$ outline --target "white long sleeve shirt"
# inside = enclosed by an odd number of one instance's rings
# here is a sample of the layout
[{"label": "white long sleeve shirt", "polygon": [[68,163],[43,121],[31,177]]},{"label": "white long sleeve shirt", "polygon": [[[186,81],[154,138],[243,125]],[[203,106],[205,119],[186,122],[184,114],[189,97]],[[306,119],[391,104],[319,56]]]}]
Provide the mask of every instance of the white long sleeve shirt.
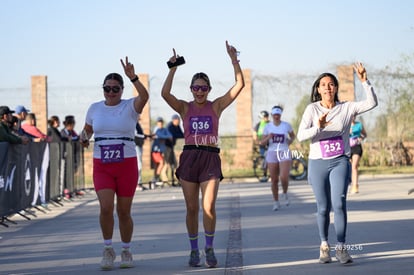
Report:
[{"label": "white long sleeve shirt", "polygon": [[[352,101],[348,102],[337,102],[335,106],[331,109],[326,108],[322,106],[320,101],[309,104],[305,109],[298,131],[297,137],[300,142],[311,138],[309,159],[331,159],[343,155],[350,156],[349,133],[353,116],[370,110],[377,106],[377,97],[372,86],[367,79],[362,85],[366,94],[366,99],[361,101],[356,102]],[[318,121],[321,116],[328,112],[326,121],[330,122],[326,127],[322,129],[318,127]]]}]

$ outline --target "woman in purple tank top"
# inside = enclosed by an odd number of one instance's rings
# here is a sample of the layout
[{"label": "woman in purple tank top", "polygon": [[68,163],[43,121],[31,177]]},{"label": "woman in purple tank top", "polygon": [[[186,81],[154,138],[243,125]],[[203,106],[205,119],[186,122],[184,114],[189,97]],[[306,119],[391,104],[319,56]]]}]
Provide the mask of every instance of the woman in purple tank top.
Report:
[{"label": "woman in purple tank top", "polygon": [[217,267],[217,261],[213,248],[213,242],[216,224],[216,217],[215,204],[219,186],[219,182],[223,179],[218,144],[218,127],[220,115],[236,98],[244,87],[244,80],[237,56],[237,50],[226,41],[226,48],[234,69],[235,83],[224,95],[212,101],[207,99],[208,95],[211,90],[210,81],[206,73],[196,73],[192,79],[190,89],[193,95],[193,100],[189,102],[176,98],[171,92],[173,80],[178,65],[183,63],[176,62],[178,57],[173,48],[173,55],[168,62],[172,64],[162,89],[162,96],[166,101],[181,117],[183,121],[185,142],[184,149],[180,157],[179,166],[176,171],[176,175],[181,184],[186,204],[186,224],[191,248],[189,265],[193,267],[200,266],[200,255],[198,245],[198,231],[199,193],[201,189],[202,198],[203,220],[205,236],[206,267]]}]

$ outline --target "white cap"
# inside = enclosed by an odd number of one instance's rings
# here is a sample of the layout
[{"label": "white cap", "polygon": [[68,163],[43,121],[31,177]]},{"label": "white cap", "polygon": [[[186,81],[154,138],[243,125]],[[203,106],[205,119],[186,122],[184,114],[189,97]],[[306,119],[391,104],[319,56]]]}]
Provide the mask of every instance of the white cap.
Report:
[{"label": "white cap", "polygon": [[272,109],[271,114],[274,115],[276,114],[281,115],[283,111],[282,110],[281,108],[277,107],[273,108]]}]

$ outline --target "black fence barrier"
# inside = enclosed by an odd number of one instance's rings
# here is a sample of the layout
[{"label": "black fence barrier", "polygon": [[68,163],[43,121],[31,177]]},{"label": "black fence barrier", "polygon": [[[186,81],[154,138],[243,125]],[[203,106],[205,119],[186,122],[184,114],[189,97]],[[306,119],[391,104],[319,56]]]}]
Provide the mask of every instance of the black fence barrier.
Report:
[{"label": "black fence barrier", "polygon": [[84,180],[83,155],[83,149],[78,142],[65,142],[57,143],[35,142],[24,145],[14,145],[4,142],[0,142],[0,218],[6,217],[12,214],[17,213],[28,208],[46,204],[51,201],[59,202],[64,196],[72,195],[85,188]]}]

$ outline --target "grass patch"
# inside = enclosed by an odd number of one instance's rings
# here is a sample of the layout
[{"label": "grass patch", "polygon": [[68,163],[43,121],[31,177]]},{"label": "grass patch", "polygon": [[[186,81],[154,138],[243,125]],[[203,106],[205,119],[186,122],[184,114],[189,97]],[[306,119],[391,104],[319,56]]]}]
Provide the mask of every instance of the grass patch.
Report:
[{"label": "grass patch", "polygon": [[375,166],[371,167],[363,166],[359,169],[360,174],[369,175],[393,174],[409,174],[413,173],[414,175],[414,166],[394,166],[396,167],[390,166]]}]

